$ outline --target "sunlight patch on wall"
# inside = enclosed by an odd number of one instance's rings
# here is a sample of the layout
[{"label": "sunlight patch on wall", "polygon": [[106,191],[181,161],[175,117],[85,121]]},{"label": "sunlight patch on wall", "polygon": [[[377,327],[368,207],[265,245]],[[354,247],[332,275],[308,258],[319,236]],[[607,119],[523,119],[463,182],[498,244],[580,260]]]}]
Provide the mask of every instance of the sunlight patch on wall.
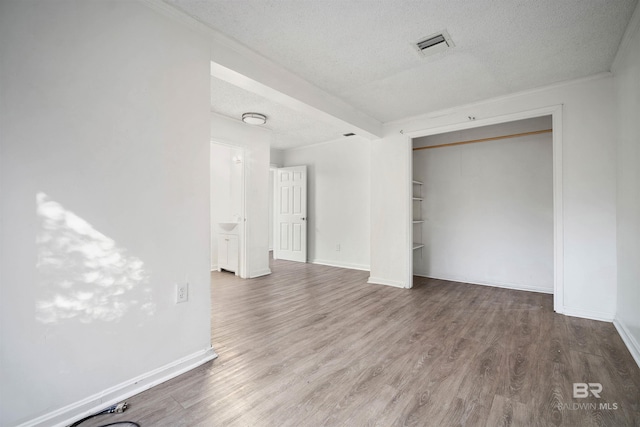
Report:
[{"label": "sunlight patch on wall", "polygon": [[[127,254],[126,250],[117,246],[114,240],[97,231],[86,221],[50,198],[44,193],[36,194],[37,214],[40,227],[36,239],[38,257],[37,261],[39,293],[40,298],[36,302],[36,319],[43,323],[52,323],[67,319],[76,318],[85,324],[95,320],[108,321],[117,320],[133,309],[151,316],[156,308],[148,285],[149,275],[140,259]],[[139,298],[131,298],[131,291],[135,288],[139,290],[133,294]]]}]

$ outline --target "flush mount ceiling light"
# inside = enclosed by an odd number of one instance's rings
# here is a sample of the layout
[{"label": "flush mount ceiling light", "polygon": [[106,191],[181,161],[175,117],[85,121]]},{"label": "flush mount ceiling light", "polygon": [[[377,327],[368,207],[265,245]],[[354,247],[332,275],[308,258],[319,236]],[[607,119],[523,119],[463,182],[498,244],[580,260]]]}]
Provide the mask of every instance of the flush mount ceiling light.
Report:
[{"label": "flush mount ceiling light", "polygon": [[262,125],[266,123],[266,121],[267,117],[265,115],[258,113],[248,112],[250,113],[244,113],[242,116],[242,121],[249,124],[254,125]]}]

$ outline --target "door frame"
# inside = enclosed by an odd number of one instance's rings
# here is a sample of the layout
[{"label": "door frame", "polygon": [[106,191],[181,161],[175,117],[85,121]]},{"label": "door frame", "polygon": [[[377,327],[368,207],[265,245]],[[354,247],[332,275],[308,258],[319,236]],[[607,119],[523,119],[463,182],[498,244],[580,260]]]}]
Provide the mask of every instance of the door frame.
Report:
[{"label": "door frame", "polygon": [[[405,190],[408,195],[412,193],[413,163],[412,141],[415,138],[456,131],[544,116],[552,116],[553,188],[553,203],[554,281],[553,291],[554,303],[554,311],[558,313],[564,313],[564,244],[563,221],[563,193],[562,126],[562,104],[526,111],[465,122],[449,125],[423,129],[404,133],[406,137],[406,151],[409,176],[406,182]],[[412,201],[409,195],[406,202],[406,233],[407,263],[406,282],[410,289],[413,285],[412,212]]]},{"label": "door frame", "polygon": [[309,222],[308,217],[308,165],[297,165],[293,166],[286,166],[275,168],[274,195],[274,240],[273,259],[282,259],[279,255],[280,233],[277,229],[278,228],[279,208],[281,201],[280,196],[280,190],[278,192],[279,174],[282,169],[304,168],[304,208],[303,206],[304,211],[302,219],[304,239],[304,261],[291,260],[295,262],[308,262],[308,226]]},{"label": "door frame", "polygon": [[270,235],[269,238],[272,245],[270,245],[269,251],[275,253],[275,240],[276,218],[276,192],[275,187],[277,176],[277,169],[281,167],[279,165],[271,163],[269,167],[270,190],[271,190],[269,195],[270,211],[269,215],[271,220],[269,226],[269,231]]},{"label": "door frame", "polygon": [[[217,139],[210,139],[210,154],[209,158],[211,161],[211,145],[214,144],[241,151],[242,170],[240,188],[241,193],[240,197],[241,203],[240,213],[241,217],[237,226],[238,230],[239,252],[239,270],[238,275],[242,278],[247,278],[247,256],[246,209],[246,192],[247,170],[245,161],[247,157],[245,148],[234,144]],[[211,232],[216,225],[212,223],[210,211],[210,235],[214,234]],[[209,186],[211,186],[212,165],[210,160]],[[210,255],[212,251],[211,248],[213,244],[211,236],[210,238]]]}]

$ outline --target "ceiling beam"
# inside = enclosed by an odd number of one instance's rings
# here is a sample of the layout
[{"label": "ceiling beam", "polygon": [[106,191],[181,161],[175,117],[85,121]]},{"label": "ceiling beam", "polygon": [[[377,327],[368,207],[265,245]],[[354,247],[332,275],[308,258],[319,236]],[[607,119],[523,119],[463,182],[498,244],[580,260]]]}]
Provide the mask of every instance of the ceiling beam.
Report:
[{"label": "ceiling beam", "polygon": [[352,132],[369,139],[377,139],[382,137],[383,127],[381,122],[365,114],[338,98],[312,84],[241,44],[219,34],[213,39],[211,57],[211,75],[215,77],[292,109],[344,129],[344,133]]},{"label": "ceiling beam", "polygon": [[282,67],[259,53],[231,38],[209,27],[205,24],[159,0],[140,0],[145,4],[189,26],[200,33],[207,36],[211,47],[211,75],[220,79],[314,118],[327,122],[344,129],[344,133],[352,132],[368,139],[377,139],[383,137],[383,124],[350,105],[341,99],[323,90]]}]

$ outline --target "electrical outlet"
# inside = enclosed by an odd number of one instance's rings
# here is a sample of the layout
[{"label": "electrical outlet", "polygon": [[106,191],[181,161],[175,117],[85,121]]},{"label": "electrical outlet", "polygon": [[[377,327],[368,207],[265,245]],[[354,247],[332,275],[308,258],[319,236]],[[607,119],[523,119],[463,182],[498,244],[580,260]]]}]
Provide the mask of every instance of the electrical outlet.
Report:
[{"label": "electrical outlet", "polygon": [[186,284],[176,284],[176,303],[188,302],[188,283],[184,283]]}]

